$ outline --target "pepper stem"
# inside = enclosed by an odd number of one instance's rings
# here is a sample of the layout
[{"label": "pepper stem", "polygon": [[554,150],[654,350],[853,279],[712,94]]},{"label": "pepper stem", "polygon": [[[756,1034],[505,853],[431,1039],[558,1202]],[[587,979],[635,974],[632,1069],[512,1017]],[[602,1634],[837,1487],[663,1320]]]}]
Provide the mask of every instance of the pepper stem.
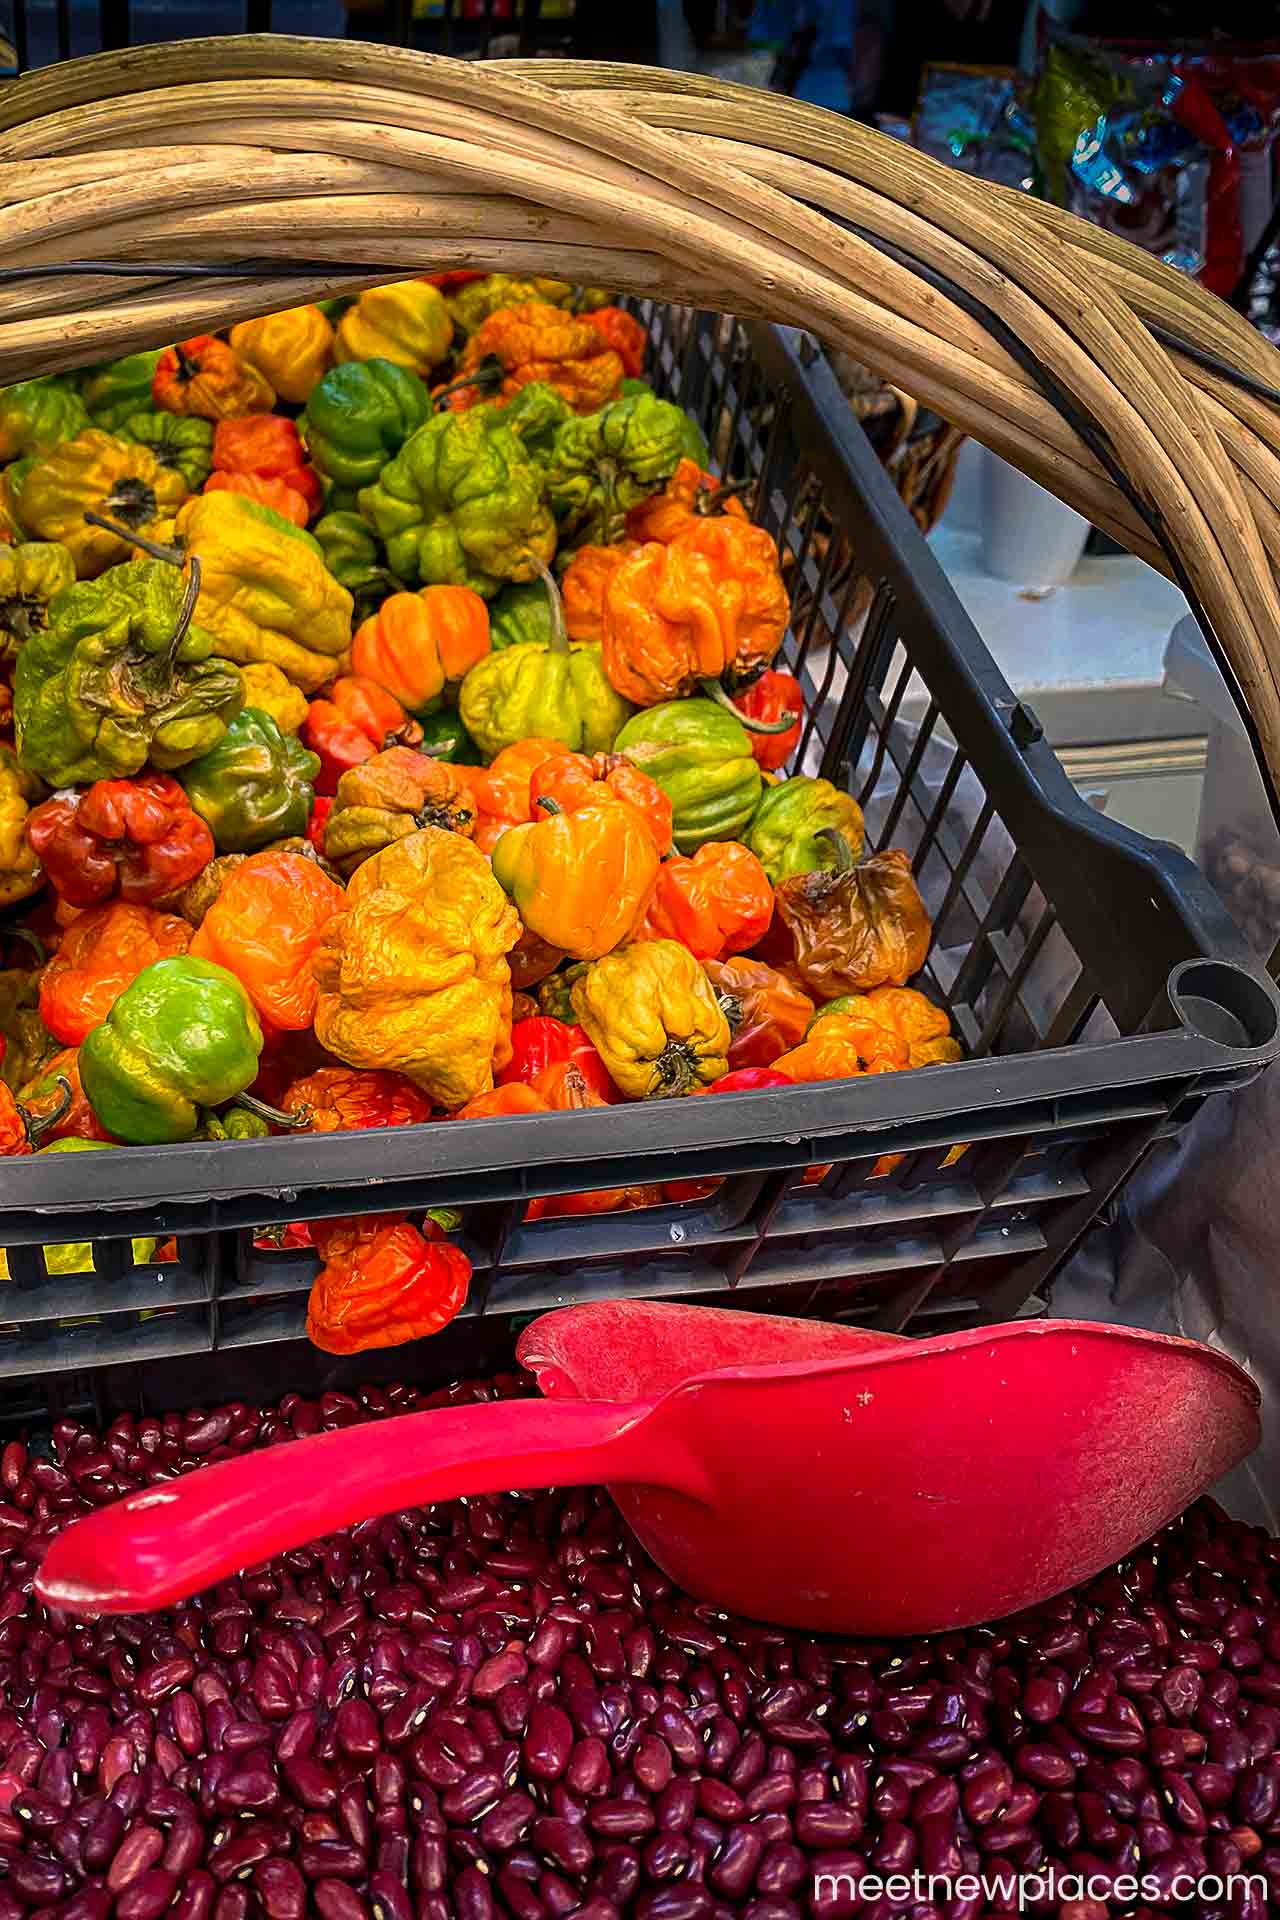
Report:
[{"label": "pepper stem", "polygon": [[817,831],[814,838],[829,841],[835,856],[835,872],[848,872],[853,870],[856,863],[847,839],[839,829],[825,826]]},{"label": "pepper stem", "polygon": [[733,482],[722,483],[712,489],[699,490],[695,497],[694,512],[698,517],[712,517],[718,513],[723,503],[729,499],[743,496],[754,489],[756,483],[754,479],[743,479]]},{"label": "pepper stem", "polygon": [[179,549],[154,542],[124,525],[87,508],[82,518],[87,522],[110,532],[123,541],[140,549],[152,557],[180,567],[184,564],[185,557]]},{"label": "pepper stem", "polygon": [[545,586],[549,597],[552,621],[552,635],[548,645],[549,654],[567,655],[570,650],[564,619],[560,589],[549,567],[537,554],[527,549],[526,557]]},{"label": "pepper stem", "polygon": [[70,1083],[64,1075],[56,1075],[56,1084],[61,1090],[61,1100],[55,1108],[37,1115],[24,1108],[20,1109],[28,1142],[33,1148],[44,1133],[63,1119],[71,1107],[73,1095]]},{"label": "pepper stem", "polygon": [[180,550],[156,543],[124,526],[87,509],[83,517],[88,522],[103,528],[127,543],[166,563],[179,566],[189,565],[189,576],[174,631],[166,645],[164,657],[167,666],[171,666],[193,618],[200,592],[201,562],[196,554],[185,556]]},{"label": "pepper stem", "polygon": [[295,1112],[287,1113],[247,1093],[240,1093],[231,1104],[242,1106],[269,1123],[287,1130],[305,1130],[311,1123],[313,1116],[312,1109],[304,1105]]},{"label": "pepper stem", "polygon": [[477,388],[482,396],[498,391],[505,376],[505,367],[497,355],[489,355],[482,360],[471,374],[458,378],[433,393],[433,410],[440,411],[443,405],[453,394],[471,388]]},{"label": "pepper stem", "polygon": [[739,708],[718,680],[713,678],[703,678],[699,683],[702,693],[732,714],[747,731],[767,735],[779,735],[789,730],[797,723],[793,715],[774,722],[768,722],[750,717]]},{"label": "pepper stem", "polygon": [[563,814],[563,809],[559,803],[551,797],[546,795],[540,795],[536,804],[541,808],[545,810],[548,815],[557,816]]}]

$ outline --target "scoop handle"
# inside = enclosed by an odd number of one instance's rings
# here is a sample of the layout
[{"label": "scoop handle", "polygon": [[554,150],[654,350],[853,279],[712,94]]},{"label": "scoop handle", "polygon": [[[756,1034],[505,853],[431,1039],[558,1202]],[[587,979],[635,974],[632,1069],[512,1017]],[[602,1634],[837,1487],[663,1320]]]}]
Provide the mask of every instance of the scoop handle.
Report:
[{"label": "scoop handle", "polygon": [[72,1614],[130,1613],[171,1605],[236,1572],[362,1519],[467,1494],[588,1484],[604,1480],[650,1484],[699,1494],[700,1475],[680,1445],[655,1444],[652,1400],[626,1403],[531,1399],[490,1402],[401,1416],[292,1442],[197,1470],[184,1477],[133,1493],[68,1526],[52,1543],[35,1581],[41,1599]]}]

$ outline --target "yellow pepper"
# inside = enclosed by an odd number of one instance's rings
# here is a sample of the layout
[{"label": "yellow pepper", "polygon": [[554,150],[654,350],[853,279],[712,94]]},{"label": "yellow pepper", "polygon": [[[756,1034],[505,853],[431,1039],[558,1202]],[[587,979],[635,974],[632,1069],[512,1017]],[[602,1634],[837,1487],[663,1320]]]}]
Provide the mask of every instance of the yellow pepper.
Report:
[{"label": "yellow pepper", "polygon": [[35,893],[43,884],[43,871],[27,837],[26,826],[29,810],[42,796],[46,790],[38,778],[21,767],[12,748],[0,742],[0,907],[6,907]]},{"label": "yellow pepper", "polygon": [[259,661],[243,667],[244,706],[269,714],[283,734],[296,735],[307,715],[309,703],[306,697],[275,664]]},{"label": "yellow pepper", "polygon": [[274,664],[301,690],[311,694],[344,669],[351,642],[352,597],[328,572],[316,540],[269,509],[231,491],[192,496],[177,517],[177,532],[188,552],[198,555],[202,564],[201,591],[195,619],[216,636],[218,654],[244,667],[258,661]]},{"label": "yellow pepper", "polygon": [[453,324],[440,291],[420,280],[408,280],[366,290],[339,321],[335,352],[338,362],[381,358],[424,374],[446,358],[453,336]]},{"label": "yellow pepper", "polygon": [[21,520],[31,535],[43,541],[60,542],[71,553],[79,579],[93,579],[107,569],[135,558],[136,550],[120,537],[85,520],[90,510],[160,544],[173,544],[175,514],[189,490],[178,470],[161,466],[146,445],[125,442],[91,427],[34,460],[22,484]]},{"label": "yellow pepper", "polygon": [[314,1033],[322,1046],[352,1067],[402,1071],[441,1107],[454,1110],[493,1085],[493,1076],[510,1058],[511,985],[507,954],[520,938],[520,919],[471,840],[437,827],[426,827],[392,843],[357,868],[347,890],[347,910],[326,924],[311,963],[318,988]]},{"label": "yellow pepper", "polygon": [[310,394],[333,363],[335,344],[334,330],[318,305],[306,305],[235,324],[229,335],[232,350],[267,379],[279,398],[298,405],[305,404]]},{"label": "yellow pepper", "polygon": [[571,990],[572,1011],[600,1053],[613,1080],[628,1099],[663,1098],[689,1094],[721,1077],[727,1070],[730,1029],[702,966],[688,949],[674,940],[634,941],[588,966]]}]

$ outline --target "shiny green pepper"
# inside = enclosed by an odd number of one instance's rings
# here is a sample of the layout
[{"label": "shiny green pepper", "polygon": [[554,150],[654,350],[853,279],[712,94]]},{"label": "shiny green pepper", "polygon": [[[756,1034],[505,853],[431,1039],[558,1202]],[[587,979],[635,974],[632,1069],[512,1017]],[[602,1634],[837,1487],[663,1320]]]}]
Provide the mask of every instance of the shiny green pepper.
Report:
[{"label": "shiny green pepper", "polygon": [[304,834],[314,797],[313,783],[320,770],[320,760],[296,736],[284,734],[270,715],[255,708],[243,708],[217,746],[178,774],[193,809],[209,826],[219,853],[250,852],[272,841]]},{"label": "shiny green pepper", "polygon": [[346,493],[374,483],[384,465],[394,457],[411,434],[431,416],[431,396],[415,372],[385,359],[352,360],[329,370],[312,391],[299,425],[316,471]]},{"label": "shiny green pepper", "polygon": [[133,354],[94,367],[81,375],[80,390],[82,400],[94,425],[108,432],[116,432],[131,414],[151,409],[153,379],[162,348]]},{"label": "shiny green pepper", "polygon": [[745,842],[759,858],[773,886],[794,875],[837,868],[835,842],[823,835],[833,828],[842,836],[855,860],[860,856],[864,838],[863,812],[855,800],[825,779],[796,775],[765,790]]},{"label": "shiny green pepper", "polygon": [[212,422],[194,415],[184,416],[156,410],[134,412],[115,429],[118,438],[147,446],[161,467],[179,473],[192,493],[199,492],[212,471],[214,426]]},{"label": "shiny green pepper", "polygon": [[174,565],[148,559],[128,562],[62,590],[49,605],[47,627],[32,633],[19,652],[14,681],[15,736],[21,764],[56,787],[130,776],[148,764],[167,771],[203,755],[222,738],[244,695],[238,667],[214,655],[214,636],[190,622],[195,596]]},{"label": "shiny green pepper", "polygon": [[192,1139],[201,1123],[201,1109],[222,1105],[249,1087],[257,1075],[263,1035],[252,1006],[236,977],[221,966],[188,955],[161,960],[143,969],[117,999],[105,1021],[90,1032],[80,1046],[79,1061],[82,1089],[101,1125],[118,1140],[130,1144],[158,1144]]},{"label": "shiny green pepper", "polygon": [[487,760],[519,740],[534,737],[561,741],[572,750],[589,753],[608,751],[632,708],[611,686],[604,670],[598,645],[571,645],[566,637],[559,596],[547,570],[544,590],[555,621],[551,638],[546,644],[531,643],[488,654],[467,672],[458,695],[461,720]]},{"label": "shiny green pepper", "polygon": [[545,382],[532,382],[521,388],[502,408],[490,402],[482,410],[488,414],[500,414],[502,423],[510,427],[518,436],[526,451],[544,465],[552,453],[559,430],[574,417],[571,408],[557,390]]},{"label": "shiny green pepper", "polygon": [[241,1106],[233,1106],[219,1114],[211,1110],[206,1112],[198,1137],[216,1141],[266,1138],[270,1136],[270,1128],[265,1119]]},{"label": "shiny green pepper", "polygon": [[555,553],[555,524],[544,499],[544,471],[498,412],[478,407],[468,412],[438,414],[412,435],[394,460],[385,465],[376,484],[363,489],[358,497],[361,514],[384,543],[391,568],[399,577],[415,583],[465,585],[490,599],[510,580],[528,581]]},{"label": "shiny green pepper", "polygon": [[680,853],[691,854],[707,842],[740,839],[756,814],[762,790],[761,771],[753,756],[749,735],[733,714],[709,699],[693,698],[660,704],[636,714],[618,734],[613,747],[658,784],[672,801],[674,841]]},{"label": "shiny green pepper", "polygon": [[0,389],[0,465],[33,453],[44,452],[79,433],[89,423],[80,395],[59,376],[44,376]]},{"label": "shiny green pepper", "polygon": [[615,400],[591,415],[570,417],[558,430],[547,464],[547,499],[563,531],[590,544],[609,545],[621,537],[626,512],[662,488],[685,453],[688,419],[682,409],[648,392]]},{"label": "shiny green pepper", "polygon": [[454,709],[442,707],[419,720],[423,737],[418,750],[438,760],[465,765],[477,765],[482,763],[482,756]]},{"label": "shiny green pepper", "polygon": [[540,580],[506,587],[490,605],[490,642],[492,651],[502,651],[509,647],[534,643],[545,645],[550,641],[554,628],[552,604],[544,584]]},{"label": "shiny green pepper", "polygon": [[404,590],[403,585],[382,563],[378,543],[359,514],[346,511],[333,511],[325,514],[311,531],[319,545],[328,571],[352,596],[356,604],[355,621],[359,622],[393,592]]}]

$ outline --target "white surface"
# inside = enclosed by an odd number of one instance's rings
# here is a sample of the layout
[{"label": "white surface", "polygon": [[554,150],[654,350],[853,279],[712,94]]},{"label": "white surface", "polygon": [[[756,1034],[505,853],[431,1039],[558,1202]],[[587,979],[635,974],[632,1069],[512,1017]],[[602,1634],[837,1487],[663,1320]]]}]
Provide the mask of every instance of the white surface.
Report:
[{"label": "white surface", "polygon": [[1141,561],[1128,556],[1083,559],[1068,583],[1042,597],[989,576],[983,567],[981,534],[952,524],[949,514],[931,537],[931,545],[977,629],[1012,687],[1019,693],[1158,686],[1163,680],[1163,657],[1172,626],[1188,611],[1181,591]]},{"label": "white surface", "polygon": [[1089,520],[1016,468],[984,448],[982,554],[984,568],[992,577],[1024,587],[1046,589],[1060,587],[1068,583],[1080,562],[1089,531]]}]

